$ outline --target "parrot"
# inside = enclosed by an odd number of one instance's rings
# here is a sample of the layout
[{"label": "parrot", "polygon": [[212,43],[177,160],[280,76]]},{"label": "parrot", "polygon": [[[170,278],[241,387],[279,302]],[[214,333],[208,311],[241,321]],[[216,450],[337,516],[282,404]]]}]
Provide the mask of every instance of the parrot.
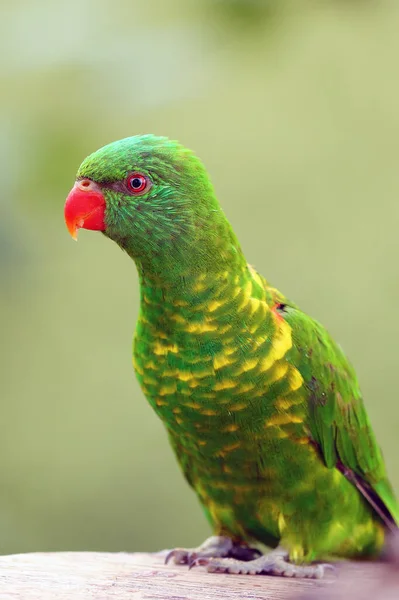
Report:
[{"label": "parrot", "polygon": [[174,548],[165,559],[191,567],[201,565],[211,572],[273,575],[314,578],[323,577],[336,561],[361,558],[373,560],[382,555],[388,533],[398,530],[399,507],[386,472],[384,460],[370,423],[353,366],[325,328],[272,286],[246,259],[239,242],[217,198],[207,170],[197,155],[176,141],[151,134],[131,136],[103,146],[83,160],[64,206],[65,223],[74,240],[80,228],[99,231],[118,244],[136,264],[140,290],[140,304],[133,344],[133,364],[142,392],[162,422],[185,479],[195,492],[214,534],[196,548]]}]

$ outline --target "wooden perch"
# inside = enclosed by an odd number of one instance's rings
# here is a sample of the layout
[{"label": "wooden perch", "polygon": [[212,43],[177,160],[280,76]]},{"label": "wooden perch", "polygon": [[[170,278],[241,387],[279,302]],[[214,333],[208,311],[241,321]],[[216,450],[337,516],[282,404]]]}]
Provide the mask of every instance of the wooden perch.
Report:
[{"label": "wooden perch", "polygon": [[[71,552],[56,553],[37,553],[13,555],[0,557],[0,600],[7,600],[121,600],[270,600],[324,598],[334,599],[357,598],[378,600],[388,598],[399,598],[399,573],[396,569],[392,579],[392,565],[369,563],[355,563],[339,568],[337,574],[321,581],[309,580],[298,580],[266,576],[249,576],[208,573],[200,567],[188,571],[187,566],[164,565],[164,553],[146,554]],[[393,591],[392,597],[384,594],[388,579]],[[355,593],[363,590],[360,596]],[[353,593],[348,596],[348,589]],[[377,592],[382,589],[382,596]]]}]

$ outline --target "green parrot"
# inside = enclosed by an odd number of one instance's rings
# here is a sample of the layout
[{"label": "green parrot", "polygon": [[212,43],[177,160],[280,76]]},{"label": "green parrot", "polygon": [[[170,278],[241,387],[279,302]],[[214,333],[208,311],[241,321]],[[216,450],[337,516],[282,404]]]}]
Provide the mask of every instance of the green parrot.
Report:
[{"label": "green parrot", "polygon": [[[152,135],[128,137],[105,146],[84,159],[65,205],[66,225],[75,239],[78,228],[98,230],[117,243],[135,262],[139,277],[141,298],[139,315],[134,338],[133,361],[138,380],[147,399],[165,425],[173,449],[188,483],[195,491],[215,534],[197,548],[172,550],[167,557],[180,564],[205,565],[209,571],[321,578],[329,565],[319,562],[335,558],[373,558],[380,554],[387,532],[397,530],[399,509],[364,406],[356,375],[345,355],[323,327],[275,289],[246,260],[238,240],[220,206],[204,165],[192,152],[175,141]],[[273,548],[263,555],[252,545],[259,543]]]}]

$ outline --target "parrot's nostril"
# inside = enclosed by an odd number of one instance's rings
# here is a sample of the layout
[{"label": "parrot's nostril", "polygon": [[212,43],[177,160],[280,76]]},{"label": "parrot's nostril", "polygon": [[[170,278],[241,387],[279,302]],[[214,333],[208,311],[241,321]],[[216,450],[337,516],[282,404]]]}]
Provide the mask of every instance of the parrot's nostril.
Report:
[{"label": "parrot's nostril", "polygon": [[96,191],[97,187],[95,183],[91,180],[87,178],[83,178],[85,179],[78,180],[75,185],[81,190],[85,192]]}]

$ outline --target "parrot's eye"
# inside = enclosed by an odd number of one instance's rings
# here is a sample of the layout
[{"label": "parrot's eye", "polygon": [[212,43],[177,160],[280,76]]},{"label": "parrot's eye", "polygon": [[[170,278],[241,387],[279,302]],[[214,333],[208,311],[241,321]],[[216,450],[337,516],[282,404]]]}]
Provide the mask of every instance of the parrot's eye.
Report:
[{"label": "parrot's eye", "polygon": [[126,183],[129,190],[135,194],[140,194],[147,190],[150,186],[150,181],[145,175],[138,173],[133,173],[128,176]]}]

